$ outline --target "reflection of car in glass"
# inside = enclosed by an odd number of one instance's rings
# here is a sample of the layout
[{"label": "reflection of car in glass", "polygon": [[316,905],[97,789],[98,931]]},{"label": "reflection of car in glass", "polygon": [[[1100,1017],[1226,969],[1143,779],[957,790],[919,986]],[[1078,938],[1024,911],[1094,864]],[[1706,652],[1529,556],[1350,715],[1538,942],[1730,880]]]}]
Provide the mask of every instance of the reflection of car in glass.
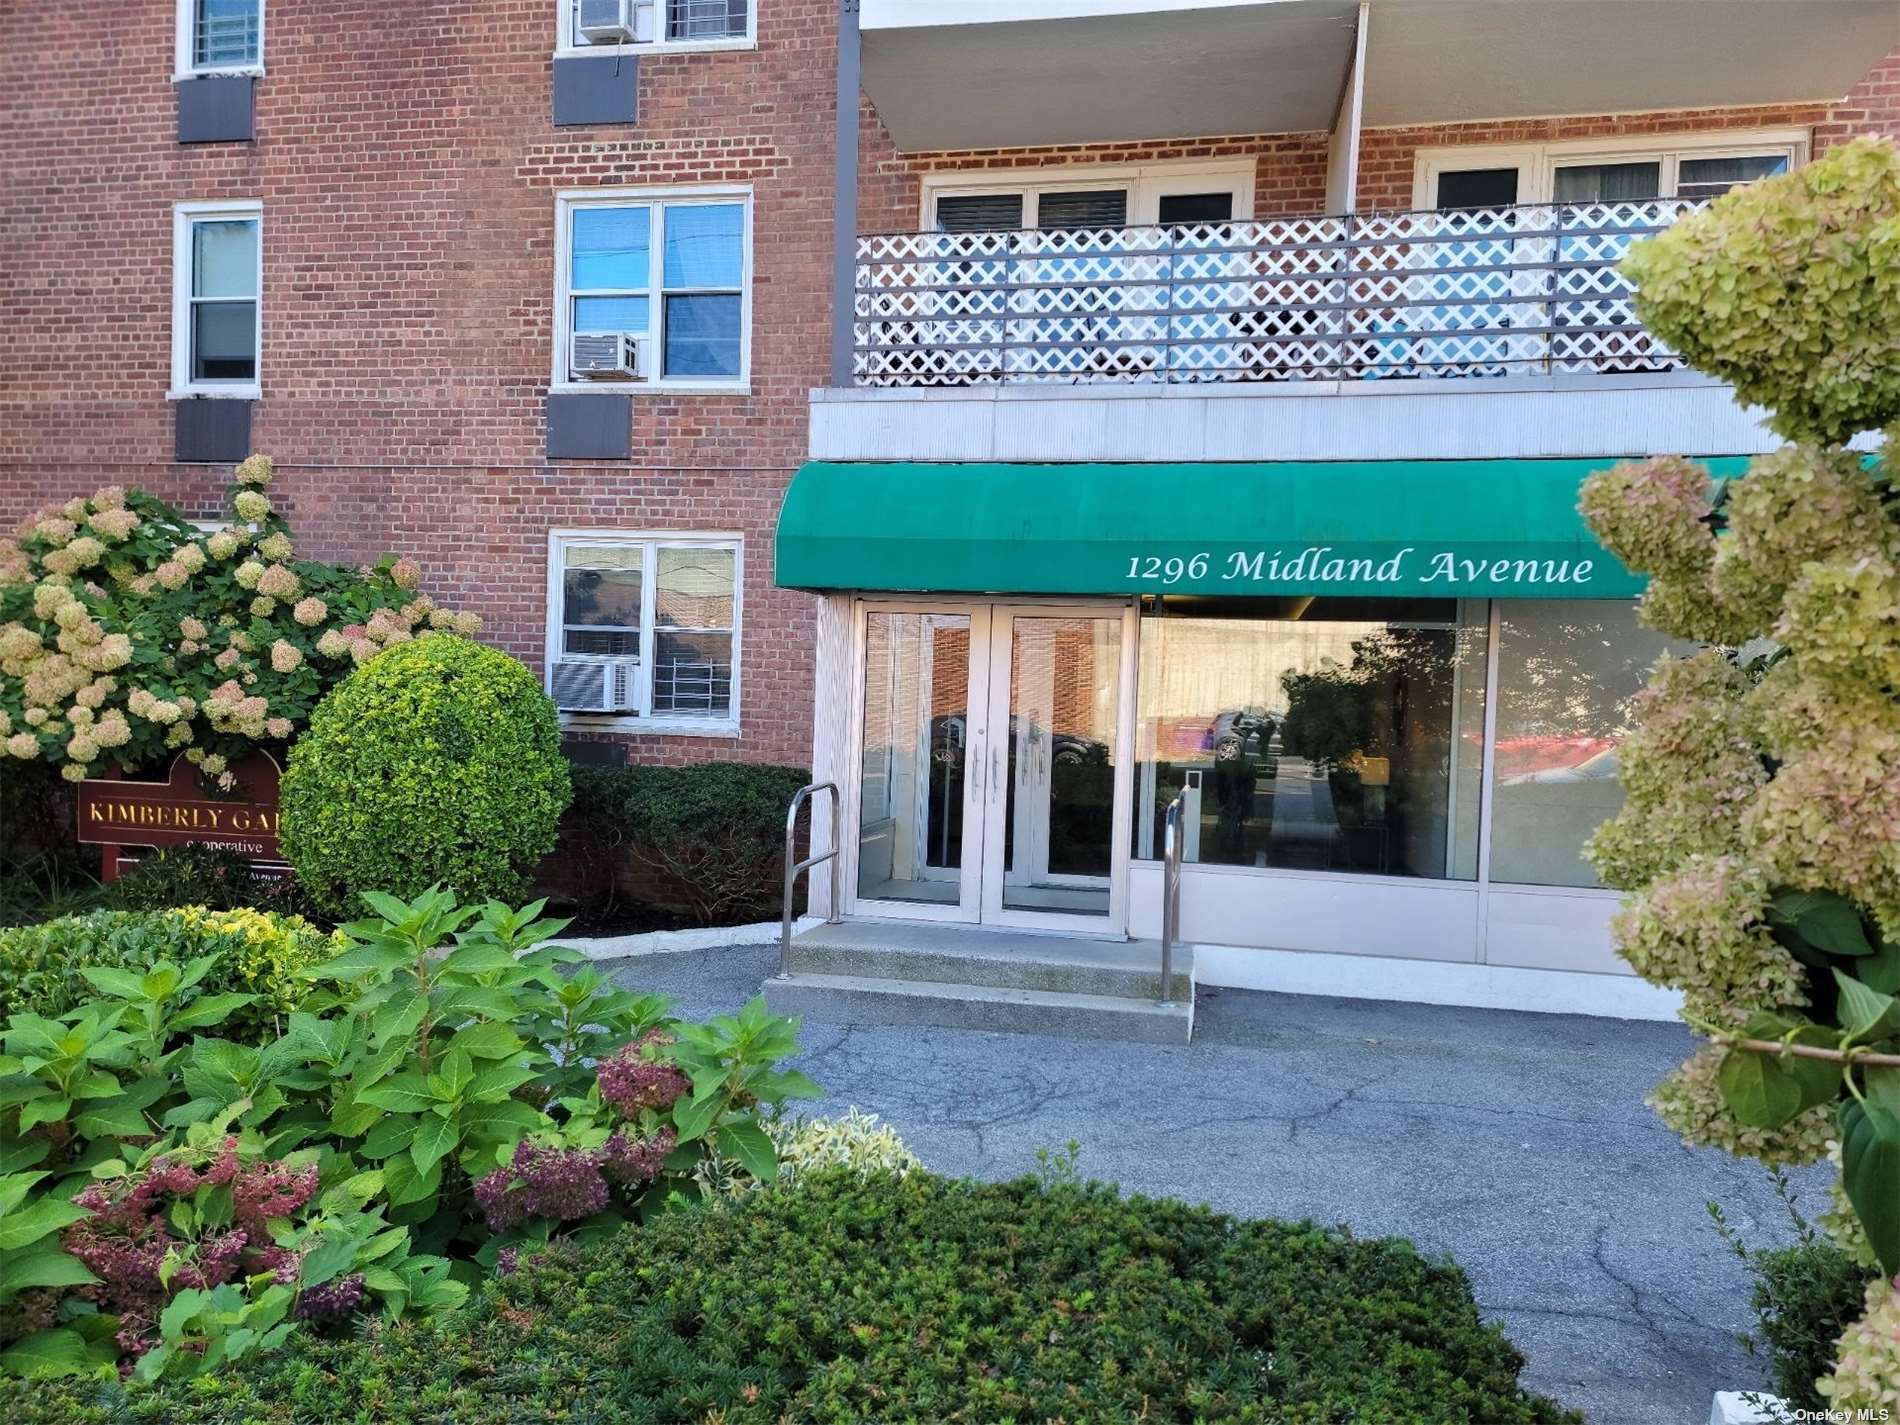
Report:
[{"label": "reflection of car in glass", "polygon": [[1498,784],[1503,787],[1535,785],[1598,783],[1615,781],[1619,774],[1618,748],[1613,745],[1597,752],[1574,765],[1548,768],[1501,778]]},{"label": "reflection of car in glass", "polygon": [[1494,751],[1495,767],[1500,784],[1508,784],[1514,779],[1537,773],[1572,769],[1617,745],[1617,738],[1602,735],[1544,736],[1498,737]]},{"label": "reflection of car in glass", "polygon": [[1244,755],[1257,758],[1263,753],[1276,725],[1275,719],[1265,710],[1255,706],[1218,714],[1203,740],[1203,749],[1211,751],[1216,761],[1233,761]]},{"label": "reflection of car in glass", "polygon": [[[1052,761],[1059,765],[1106,765],[1110,760],[1110,749],[1097,740],[1074,734],[1051,732],[1050,736]],[[933,761],[959,764],[963,762],[966,749],[966,730],[964,716],[950,713],[931,720],[931,753]],[[1022,720],[1017,714],[1010,717],[1011,747],[1016,744]]]}]

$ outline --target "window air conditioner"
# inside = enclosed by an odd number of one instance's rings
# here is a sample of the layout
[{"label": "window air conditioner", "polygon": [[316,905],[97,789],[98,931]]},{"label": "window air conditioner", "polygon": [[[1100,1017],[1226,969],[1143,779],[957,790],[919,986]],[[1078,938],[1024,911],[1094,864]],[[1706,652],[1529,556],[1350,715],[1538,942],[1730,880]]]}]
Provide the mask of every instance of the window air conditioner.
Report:
[{"label": "window air conditioner", "polygon": [[595,661],[558,661],[553,665],[550,679],[552,700],[561,711],[600,713],[637,713],[637,677],[639,664],[637,659],[611,659]]},{"label": "window air conditioner", "polygon": [[577,26],[581,37],[591,44],[611,44],[633,42],[650,42],[656,38],[656,0],[579,0]]},{"label": "window air conditioner", "polygon": [[622,333],[574,333],[571,343],[570,372],[574,379],[635,379],[646,374],[646,338]]}]

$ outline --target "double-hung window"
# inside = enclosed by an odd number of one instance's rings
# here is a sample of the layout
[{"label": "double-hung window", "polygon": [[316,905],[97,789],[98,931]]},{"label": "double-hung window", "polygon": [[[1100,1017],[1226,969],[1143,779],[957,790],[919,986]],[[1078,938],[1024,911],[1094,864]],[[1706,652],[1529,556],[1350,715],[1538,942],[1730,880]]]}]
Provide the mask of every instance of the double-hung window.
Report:
[{"label": "double-hung window", "polygon": [[667,731],[730,732],[737,723],[738,653],[742,543],[737,536],[558,530],[550,539],[548,690],[564,713],[634,719]]},{"label": "double-hung window", "polygon": [[180,203],[174,211],[174,291],[172,387],[175,394],[254,397],[260,393],[262,206],[255,202]]},{"label": "double-hung window", "polygon": [[559,50],[568,51],[636,46],[644,48],[744,47],[754,38],[751,0],[559,0]]},{"label": "double-hung window", "polygon": [[571,194],[559,200],[554,384],[586,383],[591,388],[617,382],[679,389],[735,389],[749,378],[750,196],[746,189],[663,194]]},{"label": "double-hung window", "polygon": [[209,74],[254,73],[261,69],[263,49],[263,0],[178,0],[177,29],[177,71],[180,77]]}]

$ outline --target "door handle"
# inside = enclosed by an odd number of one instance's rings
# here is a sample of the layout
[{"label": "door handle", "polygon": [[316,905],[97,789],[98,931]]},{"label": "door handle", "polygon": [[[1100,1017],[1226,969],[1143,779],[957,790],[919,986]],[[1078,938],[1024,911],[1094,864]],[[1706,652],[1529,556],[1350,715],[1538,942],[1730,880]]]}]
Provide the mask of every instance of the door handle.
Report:
[{"label": "door handle", "polygon": [[992,795],[1000,795],[1000,747],[992,746],[991,751],[991,783]]}]

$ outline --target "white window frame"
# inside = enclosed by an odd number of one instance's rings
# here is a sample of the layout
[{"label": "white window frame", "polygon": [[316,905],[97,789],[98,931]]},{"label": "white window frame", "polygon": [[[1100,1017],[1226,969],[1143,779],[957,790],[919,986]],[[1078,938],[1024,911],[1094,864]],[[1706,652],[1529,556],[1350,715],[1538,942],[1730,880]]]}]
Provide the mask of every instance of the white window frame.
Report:
[{"label": "white window frame", "polygon": [[[755,283],[752,188],[748,185],[717,186],[648,188],[639,187],[568,190],[556,194],[554,271],[555,287],[550,391],[558,393],[750,394],[752,313]],[[647,339],[655,372],[664,371],[664,206],[694,204],[727,205],[737,202],[742,208],[742,286],[740,292],[740,373],[735,377],[692,376],[669,378],[662,374],[628,381],[577,381],[570,378],[572,215],[578,209],[647,206],[651,209]]]},{"label": "white window frame", "polygon": [[256,0],[258,8],[258,55],[255,63],[238,66],[197,66],[194,61],[194,39],[197,0],[176,0],[174,82],[210,76],[263,76],[266,36],[266,22],[267,0]]},{"label": "white window frame", "polygon": [[[566,655],[564,647],[564,584],[567,550],[571,547],[638,546],[642,548],[639,644],[641,711],[635,714],[593,714],[563,710],[563,725],[581,729],[671,736],[738,737],[742,702],[742,642],[745,565],[744,535],[734,531],[638,531],[615,529],[557,528],[549,530],[543,686],[551,692],[555,661],[593,661],[599,655]],[[651,713],[658,582],[658,553],[662,548],[726,548],[734,554],[730,714],[723,719]]]},{"label": "white window frame", "polygon": [[1128,226],[1152,226],[1158,224],[1159,183],[1174,188],[1179,180],[1205,176],[1211,188],[1231,188],[1235,195],[1234,222],[1250,221],[1254,218],[1256,159],[1246,156],[1238,159],[1198,160],[1137,165],[1041,165],[1005,170],[949,170],[924,174],[920,187],[919,231],[934,231],[938,196],[992,196],[1010,194],[1023,196],[1023,227],[1032,228],[1037,224],[1039,198],[1044,192],[1083,191],[1119,186],[1128,190]]},{"label": "white window frame", "polygon": [[[757,48],[758,9],[763,0],[749,0],[747,8],[747,29],[743,36],[679,40],[657,39],[645,42],[636,41],[602,45],[590,44],[579,39],[574,30],[573,0],[554,0],[556,11],[556,39],[554,58],[561,59],[584,57],[752,50]],[[666,0],[657,0],[663,11]]]},{"label": "white window frame", "polygon": [[[264,301],[264,209],[261,200],[184,202],[174,205],[173,248],[171,382],[168,399],[217,397],[257,400],[262,396]],[[257,224],[256,337],[256,374],[250,381],[195,381],[191,377],[193,251],[193,228],[198,221],[226,221],[235,219],[251,220]]]},{"label": "white window frame", "polygon": [[1796,127],[1661,135],[1646,135],[1621,139],[1601,137],[1536,144],[1442,146],[1418,149],[1415,156],[1414,209],[1432,209],[1437,178],[1440,172],[1482,168],[1516,167],[1520,173],[1519,204],[1551,203],[1557,168],[1579,164],[1655,161],[1660,164],[1659,191],[1663,199],[1675,196],[1681,159],[1786,155],[1790,172],[1809,161],[1810,131]]}]

